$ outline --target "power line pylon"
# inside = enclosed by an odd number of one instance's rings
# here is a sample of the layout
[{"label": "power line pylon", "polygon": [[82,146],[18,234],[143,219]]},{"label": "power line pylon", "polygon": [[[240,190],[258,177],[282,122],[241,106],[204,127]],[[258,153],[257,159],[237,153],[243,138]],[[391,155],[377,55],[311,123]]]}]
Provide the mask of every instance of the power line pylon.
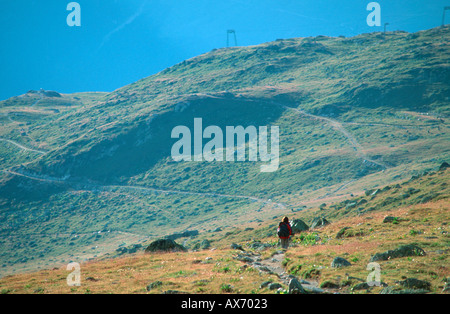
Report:
[{"label": "power line pylon", "polygon": [[442,22],[442,26],[446,25],[445,24],[445,14],[446,10],[450,10],[450,6],[445,6],[443,12]]},{"label": "power line pylon", "polygon": [[233,34],[234,36],[235,46],[237,46],[237,43],[236,34],[235,30],[230,30],[232,29],[228,30],[227,31],[227,47],[229,47],[229,38],[230,34]]}]

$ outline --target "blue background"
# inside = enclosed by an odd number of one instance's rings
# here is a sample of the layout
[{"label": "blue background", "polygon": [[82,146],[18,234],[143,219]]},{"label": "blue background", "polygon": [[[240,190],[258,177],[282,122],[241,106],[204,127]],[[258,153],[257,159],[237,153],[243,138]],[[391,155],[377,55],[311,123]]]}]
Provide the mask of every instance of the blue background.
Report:
[{"label": "blue background", "polygon": [[[365,9],[370,0],[147,0],[77,0],[81,7],[81,27],[69,27],[65,21],[69,13],[66,8],[70,0],[0,0],[0,44],[0,100],[24,93],[31,89],[54,90],[63,93],[86,91],[111,91],[162,70],[184,60],[217,48],[226,47],[226,29],[236,29],[238,45],[254,45],[282,38],[303,37],[320,35],[335,36],[343,35],[348,36],[383,30],[384,22],[390,23],[388,30],[400,30],[414,32],[435,27],[441,24],[443,7],[450,4],[448,0],[381,0],[377,1],[381,6],[381,27],[369,27],[365,21],[369,12]],[[447,17],[446,21],[450,21],[450,10]]]}]

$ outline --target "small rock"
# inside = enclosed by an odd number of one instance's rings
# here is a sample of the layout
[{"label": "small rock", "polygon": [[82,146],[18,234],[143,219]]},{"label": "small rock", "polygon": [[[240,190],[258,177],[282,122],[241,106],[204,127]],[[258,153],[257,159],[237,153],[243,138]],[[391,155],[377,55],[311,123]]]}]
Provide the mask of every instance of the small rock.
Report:
[{"label": "small rock", "polygon": [[352,290],[362,290],[369,289],[370,287],[368,283],[366,282],[361,282],[363,283],[359,283],[352,287]]},{"label": "small rock", "polygon": [[259,266],[257,267],[260,271],[269,273],[273,273],[273,271],[269,268],[266,266]]},{"label": "small rock", "polygon": [[387,216],[383,219],[383,223],[391,223],[400,221],[398,219],[398,217],[388,216]]},{"label": "small rock", "polygon": [[288,293],[291,294],[305,294],[306,292],[297,278],[292,278],[289,283],[288,289]]},{"label": "small rock", "polygon": [[431,283],[427,282],[428,281],[419,280],[415,278],[407,278],[406,280],[400,281],[397,283],[406,288],[415,289],[431,290]]},{"label": "small rock", "polygon": [[268,285],[269,290],[276,290],[283,287],[282,286],[282,285],[278,283],[272,283]]},{"label": "small rock", "polygon": [[320,284],[320,288],[337,289],[341,287],[337,284],[331,281],[327,281],[329,280],[325,281]]},{"label": "small rock", "polygon": [[232,248],[230,249],[235,249],[243,251],[245,251],[242,246],[235,243],[232,243],[230,247]]},{"label": "small rock", "polygon": [[320,227],[322,227],[329,224],[329,223],[325,218],[321,217],[315,217],[312,222],[310,228],[313,229]]},{"label": "small rock", "polygon": [[341,257],[335,257],[331,264],[331,267],[335,268],[351,266],[351,263],[349,262],[345,259]]},{"label": "small rock", "polygon": [[234,258],[236,259],[243,262],[248,263],[252,263],[253,261],[253,259],[247,256],[239,255],[239,254]]},{"label": "small rock", "polygon": [[269,281],[264,281],[266,282],[261,283],[260,288],[262,289],[266,287],[273,282]]}]

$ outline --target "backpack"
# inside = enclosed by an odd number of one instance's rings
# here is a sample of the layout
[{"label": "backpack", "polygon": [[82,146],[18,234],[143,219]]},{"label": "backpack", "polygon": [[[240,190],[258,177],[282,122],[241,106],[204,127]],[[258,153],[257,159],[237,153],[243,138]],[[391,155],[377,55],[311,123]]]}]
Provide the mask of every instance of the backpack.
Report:
[{"label": "backpack", "polygon": [[279,225],[279,227],[277,233],[279,237],[289,237],[290,235],[289,229],[287,224],[282,222]]}]

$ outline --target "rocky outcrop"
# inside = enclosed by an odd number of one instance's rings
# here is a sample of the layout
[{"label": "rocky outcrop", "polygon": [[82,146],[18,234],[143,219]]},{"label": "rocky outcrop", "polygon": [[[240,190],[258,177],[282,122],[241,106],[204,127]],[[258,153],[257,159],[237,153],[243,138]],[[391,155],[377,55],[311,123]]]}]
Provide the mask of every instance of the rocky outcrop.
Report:
[{"label": "rocky outcrop", "polygon": [[335,257],[331,264],[331,267],[336,268],[351,266],[351,263],[349,262],[345,259],[341,257]]},{"label": "rocky outcrop", "polygon": [[317,228],[322,227],[329,224],[329,223],[325,218],[321,217],[316,217],[312,220],[311,225],[311,229],[313,229]]},{"label": "rocky outcrop", "polygon": [[300,219],[294,219],[291,223],[292,232],[295,234],[300,233],[300,232],[309,230],[309,228],[307,224],[303,221]]},{"label": "rocky outcrop", "polygon": [[145,250],[146,253],[151,252],[159,252],[164,251],[162,252],[179,251],[186,251],[186,248],[181,245],[177,244],[175,241],[168,239],[158,239],[150,244]]},{"label": "rocky outcrop", "polygon": [[425,251],[421,248],[415,245],[403,245],[393,250],[389,250],[385,252],[381,253],[377,253],[373,255],[369,262],[384,261],[389,259],[396,258],[411,256],[422,256],[426,255]]}]

